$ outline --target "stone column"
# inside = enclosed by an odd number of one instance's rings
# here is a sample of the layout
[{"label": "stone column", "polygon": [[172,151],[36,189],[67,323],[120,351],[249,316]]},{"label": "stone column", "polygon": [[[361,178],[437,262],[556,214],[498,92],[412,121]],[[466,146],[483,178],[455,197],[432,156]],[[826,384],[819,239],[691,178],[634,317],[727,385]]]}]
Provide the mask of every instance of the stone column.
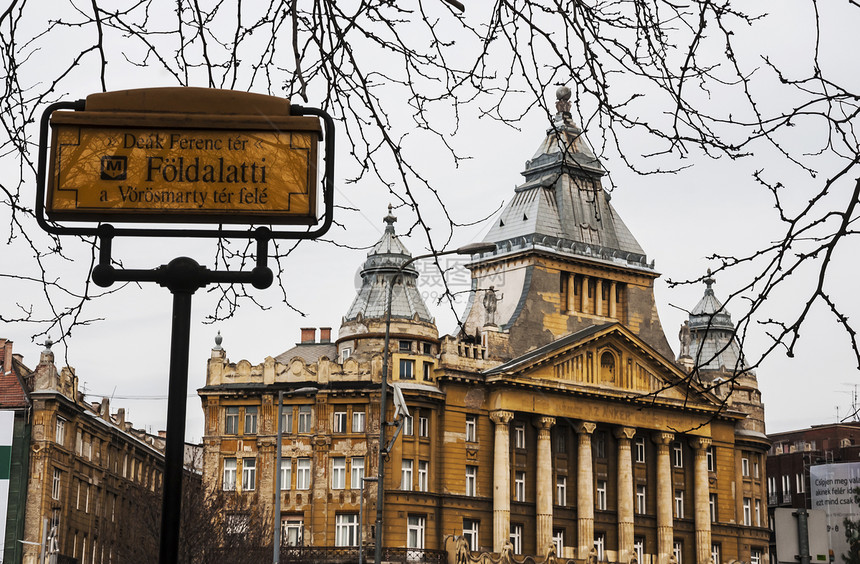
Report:
[{"label": "stone column", "polygon": [[513,418],[513,413],[508,411],[494,411],[490,413],[490,418],[495,424],[494,452],[493,511],[493,552],[501,552],[505,543],[509,541],[510,518],[510,461],[509,430],[508,425]]},{"label": "stone column", "polygon": [[709,480],[707,462],[707,450],[711,443],[711,438],[695,437],[689,442],[694,451],[694,495],[695,529],[697,564],[708,564],[711,557],[711,525],[709,500]]},{"label": "stone column", "polygon": [[574,312],[576,307],[575,296],[575,274],[571,273],[568,274],[567,287],[568,288],[566,310],[570,312]]},{"label": "stone column", "polygon": [[583,313],[590,313],[589,308],[588,288],[589,288],[589,276],[582,276],[581,299],[581,307],[580,311]]},{"label": "stone column", "polygon": [[599,316],[603,316],[603,297],[602,292],[603,284],[603,280],[598,278],[595,285],[595,314]]},{"label": "stone column", "polygon": [[609,301],[609,317],[613,319],[617,319],[617,291],[616,282],[612,281],[610,284]]},{"label": "stone column", "polygon": [[594,497],[593,466],[591,444],[591,436],[597,425],[591,422],[582,422],[575,428],[578,435],[577,503],[577,510],[578,548],[576,558],[585,559],[594,543],[593,523],[594,519]]},{"label": "stone column", "polygon": [[552,541],[552,498],[554,490],[552,479],[552,465],[550,429],[555,423],[555,418],[546,416],[536,417],[533,423],[538,429],[537,454],[536,499],[536,553],[540,555],[545,554],[548,547]]},{"label": "stone column", "polygon": [[670,445],[674,438],[673,433],[661,432],[655,434],[651,439],[658,445],[657,466],[657,496],[656,500],[657,514],[657,564],[668,564],[670,556],[673,550],[673,503],[672,480],[670,456]]},{"label": "stone column", "polygon": [[633,478],[631,451],[631,441],[635,434],[636,429],[628,427],[620,427],[615,429],[614,434],[618,441],[618,481],[617,485],[618,501],[617,509],[618,513],[618,542],[619,562],[627,562],[633,549],[634,539],[634,501]]}]

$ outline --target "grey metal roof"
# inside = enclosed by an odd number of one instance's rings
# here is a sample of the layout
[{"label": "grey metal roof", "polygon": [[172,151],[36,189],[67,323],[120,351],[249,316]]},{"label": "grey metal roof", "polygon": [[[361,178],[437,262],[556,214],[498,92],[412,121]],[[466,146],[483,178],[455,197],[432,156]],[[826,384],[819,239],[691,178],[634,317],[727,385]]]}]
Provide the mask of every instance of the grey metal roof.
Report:
[{"label": "grey metal roof", "polygon": [[392,318],[413,318],[416,314],[421,321],[432,322],[433,319],[416,286],[418,272],[411,264],[402,270],[402,276],[397,276],[401,271],[401,267],[409,261],[412,256],[396,235],[393,225],[397,218],[392,215],[389,205],[389,213],[384,219],[386,226],[382,237],[369,253],[360,273],[362,284],[353,303],[344,318],[344,322],[354,320],[360,315],[366,318],[384,318],[386,313],[386,303],[390,284],[394,279],[391,307]]},{"label": "grey metal roof", "polygon": [[527,162],[523,175],[526,181],[515,189],[515,194],[484,239],[498,244],[501,250],[525,238],[538,242],[544,246],[579,255],[623,261],[635,265],[648,267],[645,252],[610,203],[610,196],[602,187],[600,179],[605,171],[586,141],[582,130],[572,122],[569,113],[560,110],[533,158]]},{"label": "grey metal roof", "polygon": [[735,337],[735,328],[730,315],[723,304],[716,297],[712,287],[715,280],[709,276],[705,279],[706,289],[703,297],[693,309],[690,314],[690,354],[700,369],[709,370],[719,370],[722,366],[730,370],[746,368],[739,345]]}]

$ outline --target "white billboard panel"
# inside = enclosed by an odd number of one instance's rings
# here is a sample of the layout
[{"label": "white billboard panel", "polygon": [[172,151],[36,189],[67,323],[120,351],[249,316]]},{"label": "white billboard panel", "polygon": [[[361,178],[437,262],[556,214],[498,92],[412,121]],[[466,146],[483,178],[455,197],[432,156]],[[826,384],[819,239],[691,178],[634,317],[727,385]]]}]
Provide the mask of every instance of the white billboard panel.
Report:
[{"label": "white billboard panel", "polygon": [[845,537],[843,521],[847,518],[854,520],[860,520],[860,507],[855,503],[853,491],[860,486],[860,462],[816,465],[810,467],[811,502],[811,509],[819,509],[825,511],[827,518],[827,528],[830,545],[834,555],[834,562],[842,562],[842,555],[848,552],[848,544]]}]

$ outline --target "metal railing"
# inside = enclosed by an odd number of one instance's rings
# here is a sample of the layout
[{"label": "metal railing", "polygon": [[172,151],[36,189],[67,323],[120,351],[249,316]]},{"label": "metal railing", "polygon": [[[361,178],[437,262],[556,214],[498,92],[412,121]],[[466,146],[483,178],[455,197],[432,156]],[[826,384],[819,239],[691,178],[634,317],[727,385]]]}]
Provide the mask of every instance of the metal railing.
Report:
[{"label": "metal railing", "polygon": [[[303,546],[301,547],[282,547],[280,555],[280,563],[301,563],[312,562],[316,564],[352,564],[358,562],[359,547],[325,547]],[[409,564],[445,564],[447,560],[447,552],[440,550],[405,548],[391,548],[382,549],[382,561]],[[373,554],[373,545],[365,547],[365,554]]]}]

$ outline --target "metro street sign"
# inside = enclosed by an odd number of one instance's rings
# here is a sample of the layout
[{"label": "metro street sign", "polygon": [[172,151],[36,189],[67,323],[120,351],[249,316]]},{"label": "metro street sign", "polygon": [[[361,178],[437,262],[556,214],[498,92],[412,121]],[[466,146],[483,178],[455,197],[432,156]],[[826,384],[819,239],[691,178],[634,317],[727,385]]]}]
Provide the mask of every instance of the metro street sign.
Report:
[{"label": "metro street sign", "polygon": [[247,93],[190,88],[159,88],[89,95],[85,111],[54,111],[50,119],[52,135],[46,214],[50,219],[72,221],[313,224],[317,219],[317,173],[318,145],[322,135],[318,118],[290,115],[287,100]]}]

